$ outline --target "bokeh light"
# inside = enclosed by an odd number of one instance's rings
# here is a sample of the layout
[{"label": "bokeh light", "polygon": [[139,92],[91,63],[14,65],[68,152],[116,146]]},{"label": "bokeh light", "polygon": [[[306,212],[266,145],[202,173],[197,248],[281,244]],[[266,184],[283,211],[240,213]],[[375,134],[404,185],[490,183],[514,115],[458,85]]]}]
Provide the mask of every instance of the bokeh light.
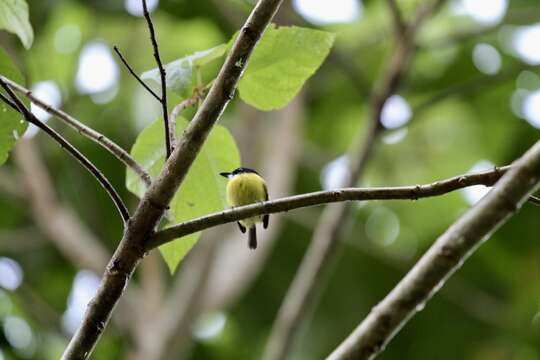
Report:
[{"label": "bokeh light", "polygon": [[[36,83],[31,88],[33,95],[40,100],[50,105],[54,108],[59,108],[62,102],[62,95],[59,87],[55,81],[50,80]],[[37,118],[43,122],[47,122],[51,116],[50,114],[35,104],[31,103],[31,111]],[[30,138],[36,135],[39,130],[35,125],[29,124],[24,135],[25,138]]]},{"label": "bokeh light", "polygon": [[220,312],[203,313],[197,320],[195,324],[193,330],[193,336],[199,340],[209,340],[216,337],[220,335],[224,329],[227,321],[227,317],[225,313]]},{"label": "bokeh light", "polygon": [[[124,6],[126,10],[130,15],[140,17],[144,15],[142,4],[142,0],[125,0],[124,2]],[[150,13],[154,11],[157,7],[159,3],[159,0],[147,0],[147,6],[148,10]]]},{"label": "bokeh light", "polygon": [[501,67],[502,62],[501,57],[497,49],[493,46],[485,43],[481,43],[476,45],[473,50],[472,59],[473,57],[473,62],[477,69],[484,74],[493,75],[498,73]]},{"label": "bokeh light", "polygon": [[521,59],[527,63],[532,65],[536,65],[540,64],[540,23],[529,26],[520,27],[513,32],[512,42],[512,46],[514,50]]},{"label": "bokeh light", "polygon": [[118,66],[114,60],[109,47],[103,43],[95,41],[85,45],[81,52],[79,60],[75,83],[79,92],[83,94],[93,94],[107,91],[117,84],[119,77],[119,71]]},{"label": "bokeh light", "polygon": [[18,263],[14,260],[10,258],[4,257],[0,257],[0,287],[9,290],[15,290],[19,287],[22,282],[23,278],[23,273],[22,269]]},{"label": "bokeh light", "polygon": [[73,286],[68,299],[67,309],[63,315],[62,320],[62,325],[65,331],[71,334],[74,333],[80,324],[83,318],[87,305],[95,294],[100,284],[100,278],[92,272],[83,269],[82,271],[78,272],[73,282]]},{"label": "bokeh light", "polygon": [[477,22],[484,25],[494,25],[500,22],[504,17],[507,11],[508,5],[508,0],[457,0],[452,3],[452,9],[455,14],[460,15],[465,15],[470,17]]},{"label": "bokeh light", "polygon": [[402,141],[406,136],[409,130],[405,127],[403,128],[392,131],[388,131],[387,133],[383,135],[382,141],[386,144],[396,144]]},{"label": "bokeh light", "polygon": [[381,122],[384,127],[388,129],[393,129],[401,127],[407,123],[411,119],[412,115],[412,110],[408,102],[404,98],[399,95],[393,95],[386,101],[383,107],[381,115]]},{"label": "bokeh light", "polygon": [[28,355],[32,353],[35,346],[34,341],[34,337],[31,329],[27,322],[23,319],[19,317],[13,316],[7,316],[3,322],[3,329],[5,337],[9,344],[14,348],[18,350],[22,350],[21,352]]},{"label": "bokeh light", "polygon": [[344,187],[346,182],[350,175],[349,166],[349,160],[347,156],[343,155],[332,161],[323,167],[321,174],[321,183],[324,190],[329,190],[338,189]]},{"label": "bokeh light", "polygon": [[536,91],[528,93],[525,97],[523,102],[522,113],[525,120],[534,127],[540,129],[540,89],[536,90]]},{"label": "bokeh light", "polygon": [[310,22],[317,25],[326,25],[342,23],[350,23],[360,18],[362,14],[362,3],[358,0],[335,0],[331,1],[325,0],[293,0],[293,8],[305,19]]}]

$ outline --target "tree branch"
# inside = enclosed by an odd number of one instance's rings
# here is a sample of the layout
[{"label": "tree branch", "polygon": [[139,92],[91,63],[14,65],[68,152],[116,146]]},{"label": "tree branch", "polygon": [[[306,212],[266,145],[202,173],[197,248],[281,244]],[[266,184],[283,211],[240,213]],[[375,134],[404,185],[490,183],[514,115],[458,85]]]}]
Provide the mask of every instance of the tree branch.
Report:
[{"label": "tree branch", "polygon": [[399,7],[396,1],[397,0],[387,0],[387,3],[390,9],[390,10],[392,17],[394,29],[397,36],[399,38],[407,26],[402,17],[401,14]]},{"label": "tree branch", "polygon": [[171,143],[172,148],[176,147],[175,146],[176,126],[176,120],[179,115],[186,109],[195,105],[202,99],[205,91],[196,89],[194,94],[192,97],[185,99],[176,105],[171,112],[169,116],[169,136]]},{"label": "tree branch", "polygon": [[148,187],[151,183],[151,179],[148,173],[122,148],[104,135],[85,125],[70,115],[58,109],[56,109],[33,95],[31,91],[4,76],[0,75],[0,79],[7,83],[10,88],[20,93],[30,100],[30,101],[50,114],[55,116],[82,135],[93,141],[108,151],[125,165],[133,170],[143,181]]},{"label": "tree branch", "polygon": [[108,180],[93,163],[84,156],[81,152],[54,130],[38,119],[29,111],[13,92],[0,75],[0,85],[7,93],[11,99],[11,101],[7,99],[2,95],[2,99],[22,115],[28,122],[33,124],[42,130],[54,140],[80,163],[86,170],[92,174],[108,194],[113,202],[116,206],[120,214],[125,226],[130,217],[129,212],[116,190]]},{"label": "tree branch", "polygon": [[143,10],[144,16],[147,22],[147,26],[150,34],[150,37],[153,49],[153,54],[157,64],[159,70],[161,83],[161,96],[160,101],[162,108],[163,119],[164,123],[166,154],[166,158],[170,157],[172,150],[172,145],[175,134],[172,134],[173,138],[169,137],[171,136],[169,129],[167,102],[166,73],[165,69],[163,65],[160,57],[158,45],[152,20],[149,12],[147,6],[146,0],[142,0]]},{"label": "tree branch", "polygon": [[520,159],[512,167],[483,199],[467,212],[443,234],[402,280],[381,303],[374,307],[368,316],[354,331],[327,359],[333,360],[348,359],[371,359],[381,352],[392,338],[425,304],[444,284],[447,279],[455,272],[470,255],[520,208],[523,203],[540,185],[540,140]]},{"label": "tree branch", "polygon": [[[76,215],[73,209],[60,203],[54,190],[53,184],[34,144],[32,139],[20,139],[14,153],[14,160],[20,172],[20,178],[19,187],[23,187],[24,194],[29,206],[28,206],[39,228],[56,247],[75,267],[88,269],[95,273],[99,274],[106,265],[110,255],[108,250],[81,221]],[[133,314],[138,304],[140,290],[132,287],[124,300],[122,310],[115,314],[116,324],[132,333],[134,329]]]},{"label": "tree branch", "polygon": [[116,53],[129,72],[143,87],[145,89],[157,100],[161,103],[162,101],[160,97],[138,76],[126,59],[122,54],[117,46],[112,47]]},{"label": "tree branch", "polygon": [[165,164],[161,173],[144,195],[128,225],[117,249],[109,263],[97,293],[88,308],[82,323],[64,353],[62,359],[87,359],[102,333],[118,300],[121,296],[136,266],[144,255],[147,242],[165,211],[170,201],[185,177],[212,128],[233,96],[238,81],[256,44],[283,0],[259,0],[238,36],[208,95],[185,131],[177,146]]},{"label": "tree branch", "polygon": [[156,233],[154,237],[148,242],[146,250],[150,250],[172,240],[222,224],[234,222],[258,215],[278,213],[300,208],[320,205],[327,203],[350,201],[385,200],[416,200],[422,198],[438,196],[460,189],[471,186],[480,185],[491,186],[496,183],[499,178],[509,170],[511,166],[506,166],[486,171],[461,175],[427,184],[410,186],[370,188],[346,188],[335,190],[307,193],[235,208],[204,216],[167,228]]},{"label": "tree branch", "polygon": [[[325,208],[307,251],[279,310],[266,346],[263,358],[267,360],[276,360],[285,358],[290,351],[296,339],[299,327],[308,310],[316,297],[316,293],[323,285],[321,281],[328,266],[336,256],[343,225],[349,217],[350,208],[347,203],[343,203]],[[350,166],[350,174],[344,186],[348,187],[355,187],[361,177],[377,139],[384,129],[381,124],[380,120],[383,107],[387,99],[396,92],[404,75],[415,48],[415,36],[421,24],[442,4],[445,0],[437,0],[420,8],[416,16],[403,32],[396,43],[397,47],[385,71],[378,82],[378,86],[373,92],[370,105],[370,115],[367,131],[363,132],[349,156]]]}]

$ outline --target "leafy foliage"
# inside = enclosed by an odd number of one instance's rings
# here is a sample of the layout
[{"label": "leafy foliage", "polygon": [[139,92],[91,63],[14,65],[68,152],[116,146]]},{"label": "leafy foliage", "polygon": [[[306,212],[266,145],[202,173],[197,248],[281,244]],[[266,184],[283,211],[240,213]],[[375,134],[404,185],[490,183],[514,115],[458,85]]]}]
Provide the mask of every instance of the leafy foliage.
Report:
[{"label": "leafy foliage", "polygon": [[[27,126],[27,122],[23,120],[19,113],[3,102],[0,102],[0,165],[4,163],[7,160],[9,151],[13,148],[18,138],[24,134]],[[20,72],[13,64],[7,55],[4,50],[0,49],[0,74],[4,75],[11,79],[20,83],[23,83],[23,78]]]},{"label": "leafy foliage", "polygon": [[[234,139],[226,128],[218,125],[213,129],[201,151],[191,168],[179,191],[175,195],[170,205],[168,220],[172,223],[177,223],[223,209],[227,206],[225,200],[225,188],[226,180],[218,174],[233,169],[240,165],[240,157]],[[153,176],[157,175],[163,166],[165,153],[164,154],[163,122],[157,119],[140,133],[131,151],[132,156]],[[198,240],[200,232],[174,241],[159,248],[172,273],[187,253]],[[132,171],[127,170],[126,184],[129,190],[141,198],[144,193],[145,188],[143,183]],[[180,136],[188,124],[187,120],[180,117],[177,121],[177,136]]]},{"label": "leafy foliage", "polygon": [[[196,73],[193,70],[199,68],[212,61],[223,56],[227,49],[226,44],[222,44],[215,47],[203,51],[199,51],[164,65],[166,73],[166,87],[184,97],[191,96],[194,86]],[[159,70],[157,67],[142,74],[140,79],[152,81],[155,85],[160,86],[161,82]]]},{"label": "leafy foliage", "polygon": [[26,49],[31,47],[34,37],[33,30],[29,21],[28,6],[25,0],[0,0],[0,29],[4,29],[17,35]]},{"label": "leafy foliage", "polygon": [[[511,46],[515,30],[537,23],[538,0],[509,1],[507,16],[498,24],[488,26],[445,8],[423,28],[415,54],[399,94],[412,106],[412,120],[401,129],[384,133],[369,161],[362,186],[392,186],[424,183],[466,172],[482,159],[497,165],[508,165],[539,138],[540,130],[523,116],[521,95],[540,91],[540,67],[526,65]],[[448,284],[413,321],[404,328],[379,359],[451,360],[538,359],[540,355],[539,231],[538,208],[526,203],[518,214],[477,251]],[[323,359],[391,289],[442,232],[471,205],[460,191],[440,197],[415,201],[375,201],[358,207],[342,238],[343,250],[293,358]],[[8,49],[32,83],[54,79],[62,90],[64,109],[125,147],[132,146],[140,130],[161,114],[158,106],[123,69],[115,97],[107,104],[94,104],[92,96],[78,94],[74,79],[82,47],[96,39],[121,48],[135,69],[151,69],[155,64],[143,19],[120,9],[124,1],[29,1],[35,36],[30,52],[17,45]],[[297,124],[301,129],[296,145],[301,153],[289,174],[293,187],[286,188],[290,195],[319,190],[325,166],[348,151],[353,140],[364,131],[370,108],[367,98],[395,46],[391,18],[385,1],[363,1],[362,17],[356,22],[319,27],[340,34],[332,48],[340,57],[317,70],[316,76],[303,84],[307,94],[296,105],[304,114]],[[0,289],[0,355],[7,359],[59,359],[68,339],[60,329],[79,265],[58,251],[26,199],[4,192],[3,175],[24,176],[10,160],[0,170],[0,258],[9,257],[19,263],[24,273],[22,287],[14,291]],[[200,360],[258,358],[278,308],[309,243],[323,207],[315,207],[278,215],[270,226],[276,240],[273,249],[260,271],[243,265],[234,251],[229,266],[216,268],[223,277],[232,277],[245,269],[255,279],[247,293],[230,301],[223,331],[211,339],[195,342],[190,358]],[[66,161],[66,153],[40,133],[34,139],[64,206],[71,207],[95,237],[110,249],[116,248],[122,231],[110,201],[74,161]],[[153,16],[163,60],[171,60],[226,42],[237,26],[229,26],[213,0],[188,2],[161,1]],[[292,114],[249,111],[240,102],[253,94],[244,87],[266,39],[262,39],[242,80],[239,99],[233,100],[220,121],[235,132],[247,166],[258,168],[283,141],[273,130]],[[116,160],[89,141],[50,121],[100,167],[134,209],[135,201],[121,185],[126,180]],[[95,359],[106,360],[127,357],[136,348],[127,330],[113,324],[98,346]],[[15,316],[29,323],[34,337],[29,348],[18,349],[5,337],[6,319]],[[472,57],[477,43],[493,45],[502,61],[498,74],[481,74]],[[266,101],[274,100],[273,80],[289,78],[279,71],[252,86],[258,91],[270,91]],[[405,19],[410,21],[423,0],[397,0]],[[218,2],[239,21],[249,6],[234,7],[252,0]],[[276,160],[264,175],[270,182],[283,175],[286,160]],[[220,58],[201,67],[204,85],[214,77]],[[0,73],[21,82],[20,74],[7,73],[3,52]],[[159,151],[163,135],[158,121],[154,149]],[[170,286],[171,278],[155,276],[149,280]],[[282,9],[279,14],[296,20],[292,7]],[[437,103],[419,111],[419,105],[438,97]],[[132,190],[143,186],[130,174]],[[236,240],[244,239],[233,225],[229,225]],[[170,106],[181,96],[170,91]],[[19,44],[14,35],[1,44]],[[1,125],[9,121],[0,107]],[[12,130],[2,132],[13,144]],[[146,291],[147,277],[137,285]],[[180,245],[193,240],[181,238],[174,243]],[[261,253],[249,253],[250,262]],[[195,66],[188,89],[194,84]],[[213,179],[201,176],[206,185]]]},{"label": "leafy foliage", "polygon": [[267,29],[254,52],[239,85],[240,96],[242,100],[259,109],[267,111],[284,107],[295,97],[305,82],[320,66],[328,54],[334,42],[334,34],[323,31],[293,26],[289,27],[278,27],[271,25]]}]

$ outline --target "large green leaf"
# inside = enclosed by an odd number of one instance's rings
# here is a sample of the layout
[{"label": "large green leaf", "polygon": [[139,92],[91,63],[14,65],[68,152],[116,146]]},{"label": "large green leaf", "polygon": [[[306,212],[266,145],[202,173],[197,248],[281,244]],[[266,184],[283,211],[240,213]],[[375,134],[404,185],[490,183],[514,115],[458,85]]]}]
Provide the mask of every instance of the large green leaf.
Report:
[{"label": "large green leaf", "polygon": [[[0,101],[0,165],[2,165],[7,159],[9,152],[13,147],[18,138],[26,131],[27,124],[16,111],[3,102]],[[5,76],[17,82],[21,83],[23,82],[23,78],[21,74],[11,61],[5,52],[0,47],[0,74]]]},{"label": "large green leaf", "polygon": [[[219,126],[215,126],[193,164],[180,189],[175,195],[170,205],[169,216],[169,221],[177,223],[213,212],[219,211],[226,207],[225,196],[226,179],[220,176],[220,172],[229,171],[239,166],[240,162],[240,156],[234,139],[226,128]],[[142,131],[138,137],[131,151],[132,156],[154,177],[160,172],[164,162],[164,133],[162,121],[157,120]],[[174,241],[160,247],[161,252],[172,273],[196,242],[200,234],[198,233]],[[136,175],[128,167],[126,181],[126,185],[129,190],[141,198],[145,190],[144,185]],[[188,122],[180,117],[177,121],[177,136],[180,137]]]},{"label": "large green leaf", "polygon": [[[210,49],[199,51],[169,63],[164,66],[166,73],[166,87],[182,96],[190,96],[194,85],[194,75],[193,68],[200,67],[224,55],[227,49],[227,44],[222,44]],[[161,84],[161,80],[158,67],[145,72],[141,75],[141,79],[151,82],[158,86]]]},{"label": "large green leaf", "polygon": [[34,37],[33,30],[29,21],[28,6],[25,0],[0,0],[0,29],[4,29],[10,32],[17,34],[24,46],[27,50],[31,45]]},{"label": "large green leaf", "polygon": [[257,46],[249,62],[246,70],[239,84],[240,97],[249,104],[261,110],[270,110],[283,107],[295,97],[305,82],[320,66],[330,51],[335,37],[332,33],[294,26],[277,28],[273,25],[268,27],[263,37]]}]

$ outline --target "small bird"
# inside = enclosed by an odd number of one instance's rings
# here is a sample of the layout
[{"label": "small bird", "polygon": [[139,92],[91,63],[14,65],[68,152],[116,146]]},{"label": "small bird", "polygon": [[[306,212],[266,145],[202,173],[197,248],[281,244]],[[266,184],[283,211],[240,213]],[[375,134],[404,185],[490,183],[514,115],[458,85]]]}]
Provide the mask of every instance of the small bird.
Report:
[{"label": "small bird", "polygon": [[[227,200],[230,206],[234,207],[247,205],[268,200],[268,193],[266,184],[264,180],[255,170],[247,168],[241,167],[231,172],[223,172],[219,174],[225,177],[229,180],[226,189]],[[249,231],[248,236],[248,247],[255,250],[257,246],[256,229],[256,224],[262,222],[265,229],[267,228],[269,220],[269,214],[256,216],[239,221],[238,225],[242,233],[246,233],[246,227]]]}]

